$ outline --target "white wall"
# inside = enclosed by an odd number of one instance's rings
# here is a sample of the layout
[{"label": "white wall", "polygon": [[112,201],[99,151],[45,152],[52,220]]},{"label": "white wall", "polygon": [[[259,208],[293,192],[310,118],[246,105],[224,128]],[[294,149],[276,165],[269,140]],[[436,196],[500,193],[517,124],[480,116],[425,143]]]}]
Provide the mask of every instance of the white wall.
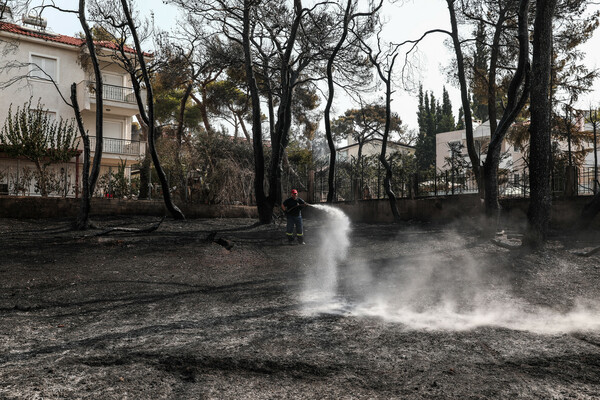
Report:
[{"label": "white wall", "polygon": [[[64,118],[70,118],[74,116],[73,111],[60,96],[59,91],[70,103],[70,85],[85,80],[85,75],[77,61],[79,49],[73,45],[72,48],[55,47],[44,41],[35,43],[20,39],[17,49],[3,57],[4,63],[14,60],[23,63],[29,63],[31,53],[57,59],[57,87],[50,82],[32,78],[21,79],[2,91],[0,98],[0,123],[4,124],[8,109],[12,102],[13,111],[18,106],[22,107],[25,102],[32,98],[32,104],[37,104],[37,100],[41,98],[45,108],[56,113]],[[0,82],[4,83],[20,76],[26,76],[29,71],[29,65],[21,68],[5,69],[0,75]],[[6,48],[6,43],[0,41],[0,48]]]}]

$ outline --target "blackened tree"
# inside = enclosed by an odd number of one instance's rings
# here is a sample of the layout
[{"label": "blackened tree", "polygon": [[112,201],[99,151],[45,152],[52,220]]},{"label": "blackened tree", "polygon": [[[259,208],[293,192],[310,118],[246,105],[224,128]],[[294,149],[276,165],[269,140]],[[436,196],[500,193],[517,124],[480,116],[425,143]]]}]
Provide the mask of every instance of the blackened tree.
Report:
[{"label": "blackened tree", "polygon": [[530,161],[530,203],[528,211],[528,229],[523,243],[538,247],[545,239],[548,233],[552,201],[550,186],[550,134],[551,130],[550,119],[551,112],[550,91],[550,84],[553,34],[552,26],[557,0],[536,0],[536,13],[534,26],[531,92]]}]

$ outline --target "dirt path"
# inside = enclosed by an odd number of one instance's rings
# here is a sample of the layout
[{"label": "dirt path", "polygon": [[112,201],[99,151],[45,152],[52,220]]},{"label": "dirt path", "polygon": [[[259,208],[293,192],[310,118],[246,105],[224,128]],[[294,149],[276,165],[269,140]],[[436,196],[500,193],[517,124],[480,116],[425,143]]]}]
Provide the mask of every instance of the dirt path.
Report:
[{"label": "dirt path", "polygon": [[[0,218],[0,314],[0,399],[293,399],[488,399],[496,398],[547,399],[598,399],[600,388],[600,256],[582,258],[572,253],[598,245],[597,237],[553,241],[537,255],[512,251],[496,246],[465,229],[447,227],[352,224],[347,256],[325,274],[323,243],[336,232],[320,218],[305,221],[307,246],[286,245],[282,226],[254,226],[251,219],[165,221],[157,231],[144,235],[117,233],[101,237],[66,230],[69,220],[19,221]],[[137,217],[101,221],[106,226],[148,226],[157,219]],[[334,274],[336,283],[325,298],[310,298],[306,294]],[[234,246],[230,251],[207,238],[228,239]]]}]

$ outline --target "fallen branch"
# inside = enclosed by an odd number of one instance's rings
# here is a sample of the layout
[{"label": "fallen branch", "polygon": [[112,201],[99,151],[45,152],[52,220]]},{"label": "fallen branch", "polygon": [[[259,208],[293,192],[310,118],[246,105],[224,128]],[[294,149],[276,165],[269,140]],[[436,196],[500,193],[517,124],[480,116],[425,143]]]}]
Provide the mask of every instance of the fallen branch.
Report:
[{"label": "fallen branch", "polygon": [[164,215],[160,221],[146,228],[137,228],[117,227],[113,227],[96,234],[95,236],[103,236],[113,232],[117,232],[140,233],[149,233],[157,230],[166,217]]},{"label": "fallen branch", "polygon": [[575,254],[582,257],[589,257],[595,254],[600,251],[600,247],[597,247],[587,252],[577,252],[573,253]]},{"label": "fallen branch", "polygon": [[491,242],[496,245],[503,248],[511,250],[515,250],[520,248],[521,246],[516,244],[512,244],[506,243],[496,239],[491,239]]},{"label": "fallen branch", "polygon": [[221,237],[220,238],[216,238],[217,231],[210,233],[207,238],[208,241],[218,244],[227,249],[227,250],[231,250],[233,247],[233,243],[230,241]]}]

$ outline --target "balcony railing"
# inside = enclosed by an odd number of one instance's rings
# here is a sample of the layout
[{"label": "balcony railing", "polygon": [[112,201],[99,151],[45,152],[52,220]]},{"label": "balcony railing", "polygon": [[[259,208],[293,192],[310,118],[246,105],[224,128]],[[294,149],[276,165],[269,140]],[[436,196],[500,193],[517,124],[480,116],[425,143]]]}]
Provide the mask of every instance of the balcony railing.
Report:
[{"label": "balcony railing", "polygon": [[[103,84],[102,87],[103,96],[103,100],[107,100],[127,103],[130,104],[137,104],[133,88],[111,85],[107,84]],[[89,89],[90,95],[95,95],[95,82],[87,81],[87,85]]]},{"label": "balcony railing", "polygon": [[[131,140],[123,139],[107,138],[103,138],[103,152],[106,153],[139,156],[145,154],[145,147],[143,142]],[[91,151],[94,151],[96,144],[96,137],[91,135],[90,139],[90,143]]]}]

